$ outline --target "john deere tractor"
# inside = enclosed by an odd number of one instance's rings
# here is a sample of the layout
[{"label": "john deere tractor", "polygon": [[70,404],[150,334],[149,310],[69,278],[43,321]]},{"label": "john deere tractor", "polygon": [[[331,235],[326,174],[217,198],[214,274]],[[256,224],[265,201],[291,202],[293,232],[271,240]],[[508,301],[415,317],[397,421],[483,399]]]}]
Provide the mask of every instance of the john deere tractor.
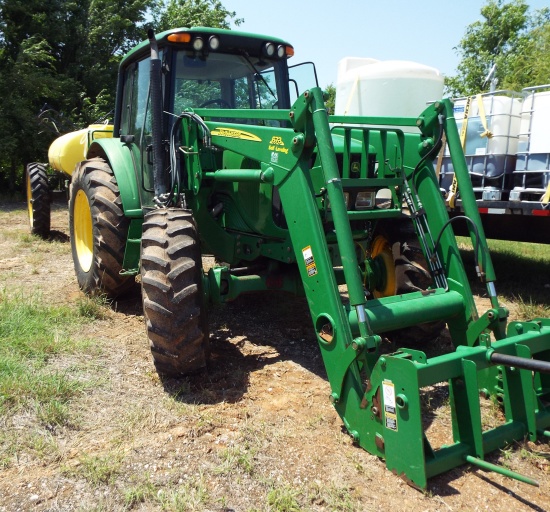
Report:
[{"label": "john deere tractor", "polygon": [[[329,117],[311,64],[289,67],[294,48],[282,39],[239,32],[196,27],[166,31],[138,45],[121,62],[112,137],[87,139],[86,158],[75,166],[70,187],[70,230],[76,275],[81,288],[89,293],[102,292],[115,296],[124,292],[140,274],[144,315],[154,363],[160,374],[176,376],[198,371],[208,365],[208,308],[247,293],[277,290],[305,295],[331,387],[327,394],[356,444],[385,459],[388,468],[418,486],[426,486],[427,478],[468,462],[533,484],[530,479],[484,461],[486,454],[516,439],[550,437],[550,319],[507,322],[508,312],[498,303],[494,274],[449,99],[435,102],[414,118]],[[444,134],[448,144],[465,212],[457,221],[466,223],[474,249],[477,275],[485,284],[491,307],[478,313],[433,167]],[[432,446],[425,433],[421,391],[442,382],[448,384],[453,441],[447,446]],[[430,359],[417,348],[402,348],[388,355],[380,349],[383,335],[399,329],[414,347],[413,330],[420,325],[447,325],[455,349]],[[505,421],[493,428],[486,428],[481,421],[480,395],[493,397],[503,406]],[[206,254],[223,263],[205,272],[200,255]]]}]

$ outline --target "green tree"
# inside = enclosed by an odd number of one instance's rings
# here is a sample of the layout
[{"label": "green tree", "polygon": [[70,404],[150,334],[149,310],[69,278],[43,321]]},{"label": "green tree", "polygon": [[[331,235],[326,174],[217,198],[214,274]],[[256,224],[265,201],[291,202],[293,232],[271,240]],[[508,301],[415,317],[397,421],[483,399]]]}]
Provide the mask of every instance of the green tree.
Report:
[{"label": "green tree", "polygon": [[202,25],[228,28],[232,19],[237,26],[241,21],[217,0],[0,0],[0,131],[0,190],[13,192],[18,184],[25,164],[32,161],[45,161],[48,147],[56,134],[47,132],[38,114],[45,105],[51,111],[58,111],[65,126],[84,126],[109,113],[114,105],[118,65],[123,55],[145,37],[147,25],[154,25],[157,31],[176,26]]},{"label": "green tree", "polygon": [[155,30],[160,31],[178,27],[185,27],[202,26],[229,29],[231,20],[238,26],[242,23],[243,19],[236,17],[236,13],[228,10],[223,6],[221,0],[169,0],[162,3],[153,15]]},{"label": "green tree", "polygon": [[329,84],[325,89],[325,103],[327,110],[329,114],[334,114],[335,108],[336,89],[334,85],[335,84]]},{"label": "green tree", "polygon": [[13,191],[26,163],[33,160],[46,161],[47,147],[56,135],[46,130],[38,115],[44,106],[53,111],[62,112],[66,126],[89,124],[102,111],[106,114],[113,106],[118,62],[124,53],[139,40],[143,39],[145,16],[156,0],[20,0],[0,0],[0,95],[3,99],[0,108],[0,185],[3,190]]},{"label": "green tree", "polygon": [[[39,107],[53,98],[60,98],[62,94],[63,82],[55,75],[54,58],[51,54],[51,49],[45,41],[35,35],[21,43],[16,59],[4,59],[4,68],[0,74],[0,132],[0,179],[2,190],[13,194],[22,173],[22,162],[44,159],[43,149],[51,139],[40,124],[37,116]],[[72,82],[67,80],[66,85],[71,86]]]},{"label": "green tree", "polygon": [[547,23],[532,30],[530,37],[522,42],[522,46],[509,64],[508,73],[503,84],[505,88],[513,90],[518,90],[529,86],[550,84],[550,23]]},{"label": "green tree", "polygon": [[134,46],[146,38],[147,15],[154,4],[154,0],[88,0],[89,4],[86,17],[79,29],[81,33],[81,40],[73,62],[75,79],[84,87],[77,100],[73,115],[79,124],[85,125],[108,113],[114,106],[118,65],[123,56]]},{"label": "green tree", "polygon": [[496,78],[499,88],[532,86],[533,74],[526,71],[528,67],[538,66],[539,63],[530,61],[532,53],[539,51],[534,38],[541,31],[545,31],[550,22],[550,9],[543,9],[532,14],[525,0],[514,0],[508,3],[501,0],[490,0],[480,10],[483,21],[477,21],[467,27],[465,35],[456,48],[461,59],[457,69],[458,75],[446,78],[446,88],[451,95],[458,96],[474,94],[488,89],[487,77],[493,65],[496,66]]}]

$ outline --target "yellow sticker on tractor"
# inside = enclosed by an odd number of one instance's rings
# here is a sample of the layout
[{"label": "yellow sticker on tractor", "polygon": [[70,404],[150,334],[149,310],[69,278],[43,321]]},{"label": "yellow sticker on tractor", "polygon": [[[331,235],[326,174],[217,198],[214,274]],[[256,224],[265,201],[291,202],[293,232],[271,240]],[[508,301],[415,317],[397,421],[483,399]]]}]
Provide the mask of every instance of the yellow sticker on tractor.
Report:
[{"label": "yellow sticker on tractor", "polygon": [[239,139],[249,141],[262,142],[262,139],[254,134],[241,130],[223,127],[219,127],[214,129],[211,133],[211,135],[216,136]]},{"label": "yellow sticker on tractor", "polygon": [[282,137],[278,136],[272,136],[268,146],[268,150],[274,152],[278,152],[286,154],[288,154],[288,148],[286,148],[283,140]]},{"label": "yellow sticker on tractor", "polygon": [[388,380],[384,380],[382,383],[383,392],[384,410],[385,426],[386,428],[394,431],[398,431],[398,421],[397,419],[396,408],[395,388],[394,383]]},{"label": "yellow sticker on tractor", "polygon": [[302,252],[307,271],[308,277],[312,277],[318,273],[312,250],[310,245],[301,250]]}]

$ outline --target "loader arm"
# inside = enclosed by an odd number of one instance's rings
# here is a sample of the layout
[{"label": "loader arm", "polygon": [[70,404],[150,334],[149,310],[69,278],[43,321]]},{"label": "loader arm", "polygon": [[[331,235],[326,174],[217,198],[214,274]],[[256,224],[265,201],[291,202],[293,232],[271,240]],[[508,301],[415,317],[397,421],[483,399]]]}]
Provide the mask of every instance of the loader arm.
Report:
[{"label": "loader arm", "polygon": [[[255,183],[278,190],[288,231],[279,244],[288,264],[296,262],[331,387],[330,398],[354,441],[373,454],[385,458],[387,467],[418,487],[426,487],[427,478],[467,462],[485,467],[485,454],[513,440],[548,432],[550,412],[547,408],[550,335],[550,321],[540,319],[527,324],[515,323],[506,335],[507,311],[498,305],[494,284],[495,276],[474,200],[468,203],[470,187],[467,172],[459,171],[464,161],[450,103],[447,99],[430,106],[418,119],[374,118],[331,118],[332,130],[319,88],[303,93],[290,110],[257,113],[228,110],[195,110],[206,122],[201,128],[191,118],[183,120],[184,167],[187,181],[187,197],[192,210],[201,210],[202,190],[212,191],[213,184],[226,182]],[[365,275],[357,256],[357,234],[351,224],[400,217],[411,219],[430,265],[435,284],[427,290],[375,299],[366,297]],[[438,150],[443,130],[449,144],[475,250],[479,277],[486,282],[492,308],[480,316],[477,312],[468,280],[430,159],[430,152]],[[382,332],[437,320],[446,322],[457,350],[431,359],[419,350],[404,348],[393,354],[384,354],[381,346]],[[453,443],[448,446],[433,447],[426,436],[421,400],[424,388],[441,383],[449,386]],[[351,154],[337,156],[332,140],[342,136],[344,153],[359,139],[361,147],[373,145],[377,163],[376,174],[353,180],[345,177],[341,162],[351,162]],[[227,256],[232,257],[243,248],[243,233],[236,233],[202,208],[199,218],[207,228],[200,234],[209,248],[221,240]],[[354,186],[369,190],[386,188],[392,184],[390,208],[350,209],[348,195]],[[507,422],[488,431],[481,426],[479,390],[502,401]],[[225,268],[210,270],[207,289],[216,303],[223,279],[235,292],[224,292],[232,299],[245,287]],[[219,153],[228,151],[259,163],[255,169],[218,167]],[[502,354],[523,358],[524,369],[514,370]],[[533,484],[526,478],[492,465],[491,469]],[[263,125],[236,124],[240,118],[264,120]],[[418,126],[419,134],[405,134],[399,126]],[[266,126],[267,120],[279,122],[280,127]],[[336,249],[341,269],[334,267]],[[258,289],[265,289],[265,282],[258,278]],[[263,237],[258,248],[270,242]],[[225,116],[234,122],[221,122]],[[527,378],[532,370],[536,379]]]}]

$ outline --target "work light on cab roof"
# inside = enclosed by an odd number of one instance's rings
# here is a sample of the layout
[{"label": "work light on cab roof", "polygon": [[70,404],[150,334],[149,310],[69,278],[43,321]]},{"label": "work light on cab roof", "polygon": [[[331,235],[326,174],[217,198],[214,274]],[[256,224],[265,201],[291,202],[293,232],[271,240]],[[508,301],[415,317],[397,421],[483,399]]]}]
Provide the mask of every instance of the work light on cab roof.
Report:
[{"label": "work light on cab roof", "polygon": [[[218,35],[210,35],[206,34],[193,36],[190,32],[176,32],[167,36],[167,41],[174,43],[190,43],[193,49],[198,52],[205,50],[211,51],[215,51],[219,50],[221,45]],[[294,50],[292,46],[269,41],[262,44],[261,49],[261,53],[265,56],[271,58],[278,58],[280,59],[292,57],[294,54]]]}]

